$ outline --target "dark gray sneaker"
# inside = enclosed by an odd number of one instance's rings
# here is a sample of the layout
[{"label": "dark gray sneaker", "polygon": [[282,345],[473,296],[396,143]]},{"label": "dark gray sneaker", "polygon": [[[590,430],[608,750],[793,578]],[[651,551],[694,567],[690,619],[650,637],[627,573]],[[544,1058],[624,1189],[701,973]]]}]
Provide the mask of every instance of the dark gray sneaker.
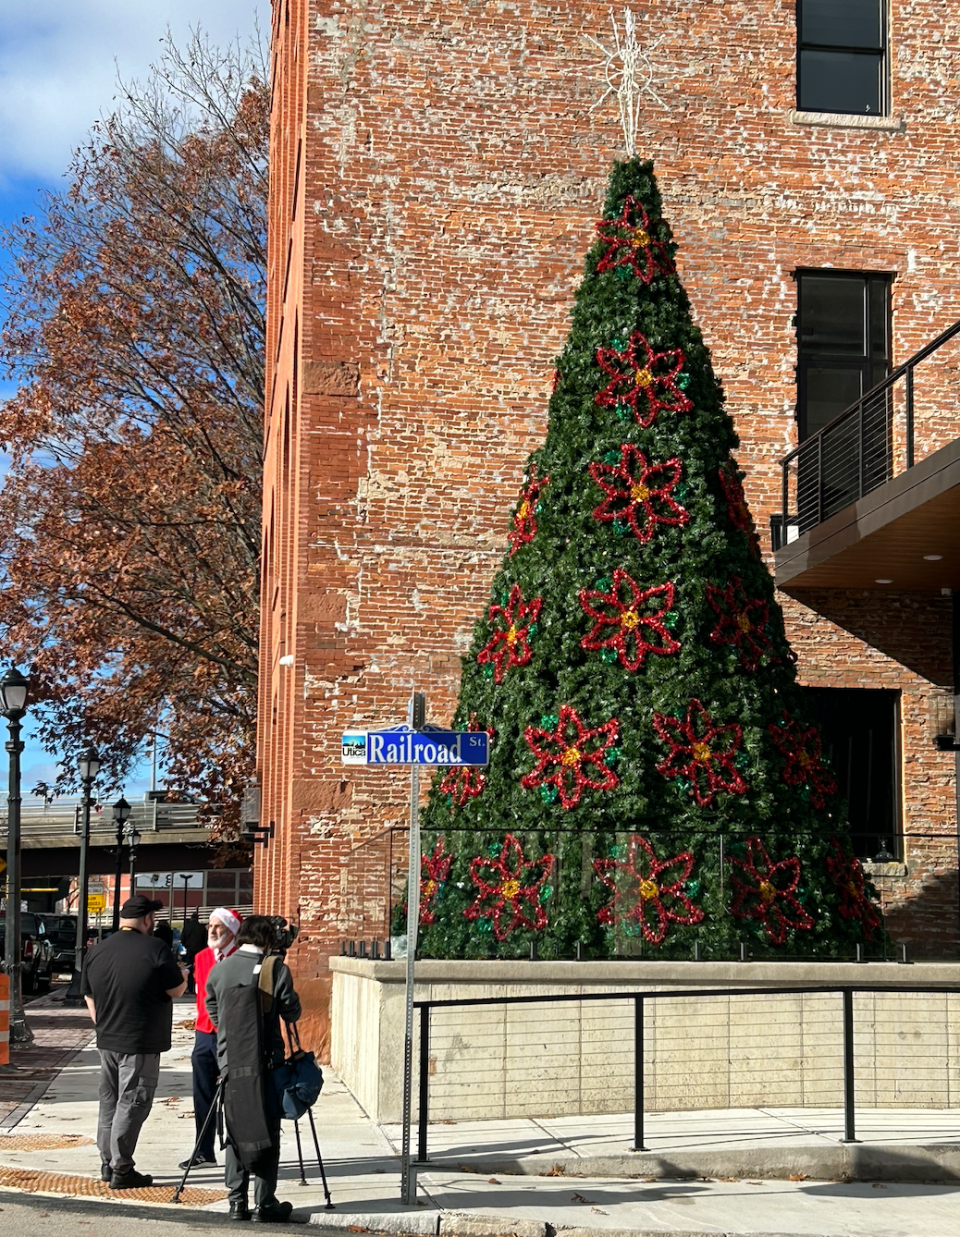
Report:
[{"label": "dark gray sneaker", "polygon": [[113,1172],[110,1179],[110,1189],[119,1190],[150,1187],[154,1184],[152,1176],[139,1173],[132,1169],[124,1173]]}]

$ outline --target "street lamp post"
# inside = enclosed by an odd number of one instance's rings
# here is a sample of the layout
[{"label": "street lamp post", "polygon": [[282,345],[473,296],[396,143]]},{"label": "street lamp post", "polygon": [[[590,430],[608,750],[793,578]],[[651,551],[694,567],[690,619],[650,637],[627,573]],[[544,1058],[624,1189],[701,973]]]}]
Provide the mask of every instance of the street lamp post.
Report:
[{"label": "street lamp post", "polygon": [[83,787],[82,809],[83,815],[78,882],[78,908],[73,975],[65,997],[65,1005],[77,1007],[84,1003],[79,989],[87,936],[88,898],[88,856],[90,837],[91,787],[100,769],[100,760],[96,749],[90,745],[79,760],[80,779]]},{"label": "street lamp post", "polygon": [[124,796],[114,805],[113,812],[116,823],[116,863],[113,912],[113,932],[119,931],[120,911],[120,890],[122,877],[123,855],[123,847],[126,823],[130,816],[132,808]]},{"label": "street lamp post", "polygon": [[21,778],[20,757],[25,745],[20,736],[29,685],[28,680],[12,666],[0,681],[3,715],[7,718],[10,738],[5,747],[9,755],[7,866],[7,883],[4,968],[10,979],[9,1037],[11,1043],[31,1043],[33,1036],[26,1023],[22,999],[21,978],[21,839],[20,835],[21,799]]},{"label": "street lamp post", "polygon": [[128,838],[130,850],[129,855],[129,896],[133,897],[136,892],[136,850],[141,840],[141,834],[132,823],[129,829]]},{"label": "street lamp post", "polygon": [[184,873],[186,874],[181,874],[184,882],[183,922],[186,926],[188,907],[188,887],[189,883],[192,879],[192,874]]}]

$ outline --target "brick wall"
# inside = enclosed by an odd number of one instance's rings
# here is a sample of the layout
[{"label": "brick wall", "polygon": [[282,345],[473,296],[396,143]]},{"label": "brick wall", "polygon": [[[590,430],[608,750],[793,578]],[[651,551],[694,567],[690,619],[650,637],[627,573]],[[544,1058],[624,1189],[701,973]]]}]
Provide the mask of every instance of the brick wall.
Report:
[{"label": "brick wall", "polygon": [[[570,0],[461,3],[275,0],[275,94],[260,748],[265,822],[275,821],[275,837],[257,856],[257,896],[263,908],[302,916],[297,963],[302,979],[323,976],[325,952],[366,913],[351,898],[361,842],[406,819],[406,775],[341,769],[337,741],[345,725],[400,722],[411,686],[427,691],[433,719],[446,722],[456,697],[460,659],[501,555],[525,456],[543,440],[550,378],[620,135],[611,106],[588,112],[599,93],[596,55],[581,34],[609,38],[607,4]],[[796,267],[831,267],[893,272],[894,360],[901,360],[960,316],[960,192],[953,106],[960,69],[960,0],[933,6],[892,2],[892,129],[794,124],[795,6],[784,1],[653,0],[635,5],[642,39],[657,40],[651,98],[642,120],[642,152],[655,158],[666,213],[680,245],[678,264],[742,437],[748,496],[761,529],[780,500],[778,460],[794,444]],[[933,933],[938,947],[956,944],[956,841],[919,835],[956,833],[952,759],[931,747],[930,701],[950,683],[948,628],[941,598],[862,596],[823,598],[820,613],[784,598],[806,683],[898,687],[903,692],[904,820],[911,877],[884,890],[898,931],[917,942]],[[935,397],[921,426],[919,456],[957,434],[951,400]]]}]

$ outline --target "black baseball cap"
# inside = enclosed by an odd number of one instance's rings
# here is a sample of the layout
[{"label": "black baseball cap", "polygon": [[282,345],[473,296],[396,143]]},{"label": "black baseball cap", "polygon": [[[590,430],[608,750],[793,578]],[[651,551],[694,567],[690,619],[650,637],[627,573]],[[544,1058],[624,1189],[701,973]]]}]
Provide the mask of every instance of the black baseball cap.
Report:
[{"label": "black baseball cap", "polygon": [[158,911],[164,905],[162,901],[150,899],[144,895],[138,894],[127,899],[121,908],[120,917],[124,919],[139,919],[150,913]]}]

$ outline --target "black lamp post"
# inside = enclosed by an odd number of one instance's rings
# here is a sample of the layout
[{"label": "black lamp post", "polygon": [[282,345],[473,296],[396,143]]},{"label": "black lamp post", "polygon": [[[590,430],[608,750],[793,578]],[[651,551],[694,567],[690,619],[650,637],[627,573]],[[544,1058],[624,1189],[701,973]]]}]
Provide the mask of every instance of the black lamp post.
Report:
[{"label": "black lamp post", "polygon": [[133,897],[136,892],[136,850],[141,840],[141,835],[135,826],[131,825],[128,836],[130,850],[129,855],[129,896]]},{"label": "black lamp post", "polygon": [[80,988],[80,980],[86,945],[88,909],[88,856],[90,837],[90,816],[92,804],[91,787],[100,769],[99,755],[94,747],[90,745],[78,761],[83,793],[82,803],[83,815],[78,882],[78,906],[73,975],[65,997],[65,1005],[77,1007],[83,1004]]},{"label": "black lamp post", "polygon": [[[184,927],[186,925],[188,909],[188,889],[189,883],[192,879],[192,874],[181,874],[184,882],[183,918]],[[171,899],[172,902],[172,894]],[[172,912],[171,917],[172,920]]]},{"label": "black lamp post", "polygon": [[5,747],[9,755],[6,919],[4,969],[10,978],[9,1011],[9,1034],[11,1043],[31,1043],[33,1036],[26,1023],[22,999],[21,978],[21,845],[20,828],[21,806],[21,779],[20,756],[25,747],[21,737],[21,722],[24,715],[29,682],[16,668],[11,667],[0,681],[3,714],[7,719],[10,737]]},{"label": "black lamp post", "polygon": [[120,889],[122,877],[123,855],[123,847],[126,823],[130,816],[132,809],[124,796],[113,806],[113,813],[116,824],[116,859],[115,882],[113,913],[113,932],[119,931],[121,896]]}]

